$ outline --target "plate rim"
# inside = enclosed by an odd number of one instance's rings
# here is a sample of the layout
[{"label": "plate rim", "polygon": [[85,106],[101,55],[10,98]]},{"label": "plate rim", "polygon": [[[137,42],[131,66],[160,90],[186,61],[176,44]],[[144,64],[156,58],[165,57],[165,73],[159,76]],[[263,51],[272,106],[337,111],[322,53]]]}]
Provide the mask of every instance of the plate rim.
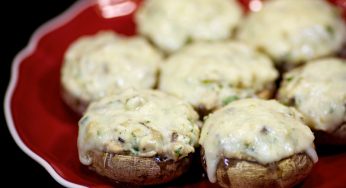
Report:
[{"label": "plate rim", "polygon": [[49,162],[44,159],[36,153],[31,150],[23,141],[19,135],[16,128],[13,120],[11,104],[13,95],[17,85],[19,76],[19,68],[24,59],[25,59],[34,53],[37,49],[38,43],[44,36],[66,24],[87,8],[93,5],[94,0],[78,0],[64,11],[51,19],[45,22],[34,31],[29,40],[26,46],[16,54],[12,62],[11,69],[11,74],[9,83],[5,93],[4,104],[4,111],[6,123],[9,130],[10,134],[18,147],[27,155],[43,167],[50,174],[53,179],[63,186],[67,187],[76,188],[84,188],[85,186],[77,184],[67,180],[58,173]]},{"label": "plate rim", "polygon": [[[18,147],[28,156],[45,169],[53,179],[61,185],[65,187],[78,188],[84,188],[88,186],[75,183],[66,179],[57,172],[49,162],[36,153],[28,146],[24,142],[18,133],[13,119],[11,104],[13,100],[13,95],[15,91],[19,78],[19,69],[24,59],[25,59],[31,55],[37,50],[38,44],[43,37],[68,23],[77,16],[83,11],[97,3],[98,0],[77,0],[65,10],[60,13],[52,18],[46,21],[34,30],[30,37],[28,42],[23,49],[17,52],[13,59],[11,63],[11,74],[9,82],[5,92],[4,102],[3,106],[6,124],[12,138],[15,142]],[[346,5],[345,8],[346,11]]]}]

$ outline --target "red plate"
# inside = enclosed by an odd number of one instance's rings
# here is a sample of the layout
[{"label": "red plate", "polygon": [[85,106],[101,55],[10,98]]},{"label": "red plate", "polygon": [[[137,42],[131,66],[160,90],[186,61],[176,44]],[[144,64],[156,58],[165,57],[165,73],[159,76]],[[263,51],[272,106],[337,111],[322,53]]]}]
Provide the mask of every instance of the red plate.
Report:
[{"label": "red plate", "polygon": [[[96,1],[86,0],[78,2],[60,16],[41,27],[34,33],[28,46],[17,55],[13,64],[10,85],[6,93],[5,106],[5,114],[9,129],[15,141],[22,150],[45,168],[57,182],[65,186],[72,187],[96,186],[101,187],[110,187],[112,183],[90,171],[80,164],[78,157],[76,143],[78,129],[77,122],[79,117],[71,111],[63,102],[60,97],[59,82],[60,70],[64,52],[70,43],[82,35],[93,34],[100,30],[109,29],[127,35],[135,35],[135,25],[133,21],[133,13],[140,1],[118,0],[102,0]],[[346,152],[340,151],[332,153],[328,152],[319,153],[321,157],[309,177],[300,185],[304,187],[346,187],[346,174],[344,170],[346,166]],[[189,173],[177,180],[165,186],[170,187],[211,187],[206,178],[202,178],[199,171],[200,167],[196,164]],[[344,0],[333,0],[343,6],[346,10],[346,4]],[[250,0],[240,0],[245,4]]]}]

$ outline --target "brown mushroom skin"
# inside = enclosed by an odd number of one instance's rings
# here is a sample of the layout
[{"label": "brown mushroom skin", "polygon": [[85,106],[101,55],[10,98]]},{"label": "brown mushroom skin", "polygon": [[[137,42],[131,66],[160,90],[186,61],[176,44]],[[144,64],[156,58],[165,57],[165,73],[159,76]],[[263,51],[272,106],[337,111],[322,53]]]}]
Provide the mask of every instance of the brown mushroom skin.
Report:
[{"label": "brown mushroom skin", "polygon": [[75,96],[71,93],[62,85],[61,86],[61,97],[65,104],[74,112],[80,116],[85,112],[90,102],[91,101],[85,101]]},{"label": "brown mushroom skin", "polygon": [[[279,161],[265,165],[260,164],[256,162],[238,159],[232,159],[224,158],[220,160],[217,167],[216,174],[217,183],[222,187],[228,188],[249,187],[262,187],[281,188],[292,187],[302,181],[311,171],[314,164],[312,160],[307,154],[303,153],[299,153]],[[206,170],[206,163],[205,163],[203,151],[201,151],[202,161],[204,167]]]},{"label": "brown mushroom skin", "polygon": [[110,154],[111,153],[92,152],[91,155],[93,160],[89,168],[95,171],[99,174],[108,178],[115,181],[132,185],[152,185],[165,183],[175,179],[180,176],[189,169],[192,161],[192,155],[183,158],[176,161],[170,160],[164,160],[159,158],[151,157],[142,157],[126,155]]},{"label": "brown mushroom skin", "polygon": [[276,88],[274,84],[268,84],[268,85],[264,90],[260,91],[257,93],[256,94],[259,98],[264,99],[269,99],[273,97],[276,90]]},{"label": "brown mushroom skin", "polygon": [[346,145],[346,122],[345,122],[341,125],[338,128],[332,132],[329,133],[329,132],[313,130],[314,134],[316,138],[316,142],[317,144],[330,145]]}]

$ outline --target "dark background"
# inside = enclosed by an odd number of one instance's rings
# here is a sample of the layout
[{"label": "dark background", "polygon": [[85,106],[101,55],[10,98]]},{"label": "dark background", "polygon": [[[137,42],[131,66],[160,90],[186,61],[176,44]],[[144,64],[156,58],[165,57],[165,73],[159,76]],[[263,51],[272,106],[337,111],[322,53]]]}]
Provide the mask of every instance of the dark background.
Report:
[{"label": "dark background", "polygon": [[[26,46],[31,36],[36,29],[44,23],[60,14],[75,2],[75,0],[46,0],[12,1],[3,1],[1,5],[2,10],[0,11],[1,17],[1,40],[0,63],[1,77],[0,81],[1,87],[1,109],[3,109],[4,96],[8,85],[11,72],[11,64],[16,54]],[[19,149],[10,135],[4,117],[4,113],[1,113],[0,144],[1,172],[6,175],[1,177],[1,185],[9,185],[9,187],[22,187],[23,185],[26,187],[61,187],[49,174],[46,170]]]},{"label": "dark background", "polygon": [[[2,2],[0,14],[1,34],[2,32],[0,43],[0,63],[1,77],[0,81],[1,89],[0,95],[1,105],[1,109],[3,109],[4,96],[7,88],[11,72],[11,65],[15,55],[27,45],[32,34],[38,27],[55,17],[61,13],[73,4],[76,0],[25,0],[21,1],[7,0]],[[4,118],[4,114],[2,111],[0,118],[1,118],[0,131],[0,167],[1,173],[6,175],[4,176],[0,176],[1,181],[1,185],[9,185],[9,187],[22,187],[23,185],[26,187],[62,187],[49,174],[44,168],[19,149],[10,135]],[[346,149],[335,149],[332,147],[318,151],[320,154],[327,153],[337,153]]]}]

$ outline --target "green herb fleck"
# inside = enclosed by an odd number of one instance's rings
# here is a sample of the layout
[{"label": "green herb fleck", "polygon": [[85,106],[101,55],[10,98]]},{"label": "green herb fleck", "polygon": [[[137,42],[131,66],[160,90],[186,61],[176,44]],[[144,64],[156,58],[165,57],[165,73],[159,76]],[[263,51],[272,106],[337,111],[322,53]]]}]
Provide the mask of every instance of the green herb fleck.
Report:
[{"label": "green herb fleck", "polygon": [[134,150],[138,152],[139,151],[139,147],[138,146],[134,146],[133,149]]},{"label": "green herb fleck", "polygon": [[132,144],[133,145],[131,149],[130,150],[131,153],[135,155],[138,155],[139,151],[139,149],[137,137],[134,132],[131,132],[131,136],[134,138]]},{"label": "green herb fleck", "polygon": [[194,38],[190,37],[186,40],[186,44],[190,44],[193,43],[193,39]]},{"label": "green herb fleck", "polygon": [[241,99],[237,96],[235,94],[234,96],[230,96],[225,98],[222,102],[224,106],[236,100],[237,100]]},{"label": "green herb fleck", "polygon": [[289,76],[284,79],[288,82],[289,82],[293,80],[295,78],[293,76]]},{"label": "green herb fleck", "polygon": [[333,111],[335,111],[333,107],[330,107],[328,113],[331,114],[335,112]]},{"label": "green herb fleck", "polygon": [[249,142],[244,142],[244,146],[246,149],[251,151],[254,152],[255,150],[254,146]]},{"label": "green herb fleck", "polygon": [[217,82],[215,80],[209,79],[206,79],[202,80],[202,83],[205,84],[211,84]]},{"label": "green herb fleck", "polygon": [[132,132],[131,131],[131,136],[135,138],[136,138],[136,135]]},{"label": "green herb fleck", "polygon": [[181,155],[182,147],[180,147],[178,148],[174,151],[177,157],[180,157],[182,154]]},{"label": "green herb fleck", "polygon": [[330,34],[328,35],[334,36],[335,32],[334,28],[332,26],[328,25],[326,27],[325,25],[325,30]]},{"label": "green herb fleck", "polygon": [[137,155],[138,155],[139,151],[139,147],[135,145],[136,146],[133,146],[130,150],[132,154]]}]

